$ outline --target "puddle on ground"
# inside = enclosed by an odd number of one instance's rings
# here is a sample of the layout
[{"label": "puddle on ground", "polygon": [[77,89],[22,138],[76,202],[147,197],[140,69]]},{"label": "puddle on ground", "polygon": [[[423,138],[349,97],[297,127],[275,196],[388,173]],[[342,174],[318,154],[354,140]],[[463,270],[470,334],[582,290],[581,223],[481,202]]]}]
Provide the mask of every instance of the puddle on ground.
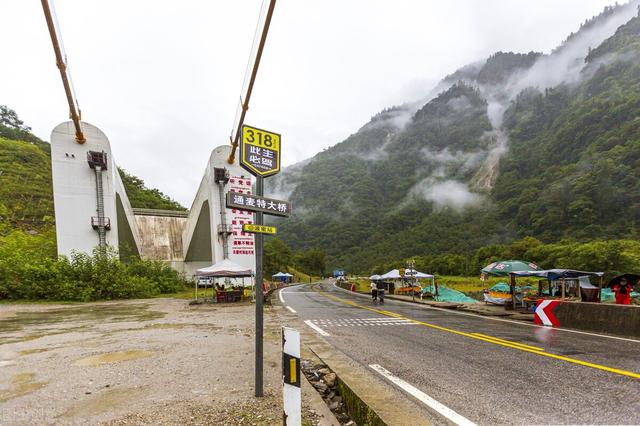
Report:
[{"label": "puddle on ground", "polygon": [[36,348],[34,349],[22,350],[17,353],[22,356],[40,353],[48,351],[53,349],[55,348]]},{"label": "puddle on ground", "polygon": [[77,322],[92,322],[96,323],[113,322],[130,322],[148,321],[164,317],[166,313],[149,310],[149,304],[124,304],[88,305],[51,309],[34,312],[18,312],[14,315],[0,320],[0,333],[10,333],[22,331],[26,328],[30,328],[35,332],[24,335],[14,336],[2,340],[2,344],[19,342],[36,339],[47,335],[64,333],[86,329],[86,325],[77,326]]},{"label": "puddle on ground", "polygon": [[121,389],[115,388],[98,394],[88,399],[79,402],[61,415],[67,418],[77,417],[75,418],[85,418],[116,410],[121,406],[129,404],[133,400],[137,400],[142,398],[146,391],[144,388],[129,388]]},{"label": "puddle on ground", "polygon": [[124,361],[132,360],[151,356],[152,352],[140,350],[130,350],[132,351],[112,352],[106,353],[85,358],[76,361],[73,365],[82,366],[97,366]]},{"label": "puddle on ground", "polygon": [[4,390],[0,390],[0,402],[5,402],[9,400],[35,391],[41,388],[47,384],[47,382],[38,382],[34,381],[36,374],[34,373],[18,373],[13,376],[11,382],[9,389]]}]

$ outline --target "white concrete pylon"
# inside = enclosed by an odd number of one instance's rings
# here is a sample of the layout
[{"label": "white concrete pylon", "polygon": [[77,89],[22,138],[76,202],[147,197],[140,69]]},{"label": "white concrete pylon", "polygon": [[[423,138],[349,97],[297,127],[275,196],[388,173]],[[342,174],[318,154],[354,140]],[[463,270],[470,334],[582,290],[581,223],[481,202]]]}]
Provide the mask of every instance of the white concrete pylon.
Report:
[{"label": "white concrete pylon", "polygon": [[74,123],[69,121],[60,124],[54,128],[51,137],[51,156],[58,255],[70,255],[72,251],[91,254],[94,248],[98,246],[98,233],[92,226],[92,218],[97,217],[96,171],[88,165],[87,155],[90,151],[106,153],[106,170],[102,170],[102,194],[104,206],[104,217],[108,220],[110,229],[106,232],[106,243],[119,251],[125,242],[134,253],[139,253],[140,240],[131,207],[115,163],[108,138],[99,128],[82,121],[82,128],[87,141],[83,144],[76,143]]}]

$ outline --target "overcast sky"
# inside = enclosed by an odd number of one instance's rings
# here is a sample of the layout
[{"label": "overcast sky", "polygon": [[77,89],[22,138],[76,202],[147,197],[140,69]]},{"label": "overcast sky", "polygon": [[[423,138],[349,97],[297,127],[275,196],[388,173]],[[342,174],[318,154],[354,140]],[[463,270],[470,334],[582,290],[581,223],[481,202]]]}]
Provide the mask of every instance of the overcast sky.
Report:
[{"label": "overcast sky", "polygon": [[[422,98],[443,76],[468,63],[480,60],[497,51],[550,51],[583,22],[614,1],[602,0],[393,0],[278,0],[246,123],[282,133],[283,165],[291,165],[345,139],[384,107]],[[84,120],[101,128],[108,135],[118,164],[187,206],[191,205],[211,149],[228,142],[262,0],[173,0],[54,0],[59,23]],[[3,41],[3,60],[0,69],[0,103],[13,108],[40,138],[48,140],[52,129],[69,116],[40,0],[0,0],[0,36]]]}]

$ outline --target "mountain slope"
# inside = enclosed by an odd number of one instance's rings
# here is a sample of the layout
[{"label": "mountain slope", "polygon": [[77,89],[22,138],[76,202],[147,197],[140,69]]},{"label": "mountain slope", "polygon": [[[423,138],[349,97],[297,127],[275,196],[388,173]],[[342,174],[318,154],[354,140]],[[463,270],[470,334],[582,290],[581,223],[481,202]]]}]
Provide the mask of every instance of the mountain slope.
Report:
[{"label": "mountain slope", "polygon": [[635,2],[606,8],[602,14],[591,19],[550,54],[498,52],[483,62],[470,65],[445,78],[434,95],[427,98],[424,104],[398,106],[383,111],[345,141],[268,181],[268,190],[279,196],[289,196],[294,203],[295,217],[279,223],[282,238],[295,249],[319,247],[327,251],[333,264],[365,272],[375,265],[412,256],[445,253],[469,253],[486,244],[508,242],[531,234],[547,243],[562,239],[637,238],[636,225],[640,204],[639,136],[640,96],[637,85],[640,74],[640,34]]}]

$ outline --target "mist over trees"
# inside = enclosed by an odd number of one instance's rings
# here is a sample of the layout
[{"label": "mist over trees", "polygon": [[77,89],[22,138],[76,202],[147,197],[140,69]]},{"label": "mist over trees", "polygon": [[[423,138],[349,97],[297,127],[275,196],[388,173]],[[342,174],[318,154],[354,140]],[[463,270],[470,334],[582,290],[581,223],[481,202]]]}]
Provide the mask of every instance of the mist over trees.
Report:
[{"label": "mist over trees", "polygon": [[297,214],[278,223],[281,239],[295,251],[322,248],[327,254],[327,266],[343,266],[353,272],[368,273],[418,256],[427,272],[475,274],[488,257],[477,253],[490,247],[501,247],[532,236],[552,253],[572,253],[568,258],[530,250],[524,254],[548,266],[622,267],[618,261],[591,263],[582,255],[597,247],[612,256],[616,249],[635,253],[640,210],[640,110],[640,19],[636,17],[638,1],[606,8],[602,14],[590,19],[550,54],[498,52],[483,62],[469,65],[446,77],[422,103],[387,108],[342,142],[310,159],[289,175],[286,170],[269,185],[280,188],[279,178],[285,182]]}]

